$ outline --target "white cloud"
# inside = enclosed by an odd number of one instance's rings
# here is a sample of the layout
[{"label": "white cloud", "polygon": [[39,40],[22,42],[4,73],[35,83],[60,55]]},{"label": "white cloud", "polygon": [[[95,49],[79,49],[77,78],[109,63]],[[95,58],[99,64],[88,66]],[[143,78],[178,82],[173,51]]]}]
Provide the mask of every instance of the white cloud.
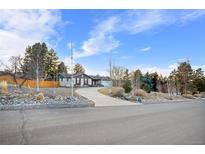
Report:
[{"label": "white cloud", "polygon": [[168,66],[168,68],[172,70],[179,68],[178,67],[178,63],[175,63]]},{"label": "white cloud", "polygon": [[115,30],[116,25],[119,21],[120,20],[116,17],[111,17],[104,21],[103,21],[96,25],[96,26],[90,33],[90,37],[88,40],[84,41],[80,50],[80,51],[74,53],[74,57],[77,58],[85,57],[90,56],[101,53],[105,52],[109,52],[118,47],[119,45],[119,41],[114,38],[113,35],[112,35]]},{"label": "white cloud", "polygon": [[151,48],[152,47],[148,47],[140,49],[140,51],[146,52],[150,50]]},{"label": "white cloud", "polygon": [[132,34],[137,34],[144,31],[149,30],[164,23],[165,23],[165,19],[167,23],[167,19],[163,17],[165,16],[164,15],[163,11],[159,10],[130,10],[121,15],[123,19],[121,25],[120,23],[122,30],[124,30],[129,32]]},{"label": "white cloud", "polygon": [[48,43],[53,40],[52,36],[58,37],[58,34],[55,29],[59,24],[59,27],[62,23],[61,15],[60,12],[53,10],[0,10],[0,60],[1,60],[3,64],[8,65],[8,60],[10,56],[22,55],[25,51],[25,49],[27,46],[40,41],[44,41]]},{"label": "white cloud", "polygon": [[118,52],[120,51],[114,51],[111,53],[116,54],[120,53]]},{"label": "white cloud", "polygon": [[127,56],[123,55],[125,56],[120,56],[119,58],[124,60],[129,59],[129,56]]},{"label": "white cloud", "polygon": [[133,69],[132,70],[140,69],[142,72],[144,74],[148,72],[150,73],[154,73],[157,72],[158,74],[162,74],[164,76],[168,76],[173,69],[171,68],[162,68],[155,66],[148,66],[144,65],[140,65],[138,66],[137,66]]},{"label": "white cloud", "polygon": [[205,71],[205,65],[194,65],[191,67],[195,70],[199,68],[202,68],[203,71]]},{"label": "white cloud", "polygon": [[[169,25],[173,24],[182,23],[194,20],[200,17],[205,16],[205,10],[177,10],[176,13],[171,10],[129,10],[123,12],[116,15],[111,16],[101,21],[98,21],[97,25],[91,30],[89,38],[83,42],[81,48],[75,53],[75,57],[78,58],[92,56],[101,53],[109,52],[114,50],[119,47],[120,41],[115,38],[115,34],[121,32],[127,32],[133,35],[154,29],[164,25]],[[152,48],[145,48],[145,52]]]},{"label": "white cloud", "polygon": [[85,73],[89,75],[98,75],[96,74],[103,76],[108,76],[109,75],[107,70],[99,69],[92,69],[89,67],[85,67]]},{"label": "white cloud", "polygon": [[186,11],[185,10],[182,14],[182,15],[180,19],[182,22],[186,22],[197,19],[198,18],[203,17],[205,14],[205,10],[193,10],[188,12]]}]

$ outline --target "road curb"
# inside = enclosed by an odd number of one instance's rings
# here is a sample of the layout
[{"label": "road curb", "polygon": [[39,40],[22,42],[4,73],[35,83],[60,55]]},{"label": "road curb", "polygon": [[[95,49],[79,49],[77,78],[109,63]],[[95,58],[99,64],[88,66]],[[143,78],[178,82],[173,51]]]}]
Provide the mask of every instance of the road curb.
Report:
[{"label": "road curb", "polygon": [[91,102],[89,103],[79,103],[63,104],[26,104],[10,105],[0,105],[0,111],[9,110],[15,110],[30,109],[45,109],[52,108],[50,109],[59,108],[74,108],[89,107],[95,107],[95,104]]}]

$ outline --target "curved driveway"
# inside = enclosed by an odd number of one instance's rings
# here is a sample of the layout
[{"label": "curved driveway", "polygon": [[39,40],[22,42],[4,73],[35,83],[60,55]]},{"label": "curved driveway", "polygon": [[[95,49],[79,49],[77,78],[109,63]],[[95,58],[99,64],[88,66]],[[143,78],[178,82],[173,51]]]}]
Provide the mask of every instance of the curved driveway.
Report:
[{"label": "curved driveway", "polygon": [[90,88],[81,88],[76,90],[77,93],[85,97],[94,102],[95,102],[95,106],[115,106],[132,105],[136,105],[136,104],[125,100],[121,100],[116,98],[111,98],[113,97],[107,96],[102,94],[97,91],[97,90],[101,88],[99,88],[93,87],[95,88],[88,87]]}]

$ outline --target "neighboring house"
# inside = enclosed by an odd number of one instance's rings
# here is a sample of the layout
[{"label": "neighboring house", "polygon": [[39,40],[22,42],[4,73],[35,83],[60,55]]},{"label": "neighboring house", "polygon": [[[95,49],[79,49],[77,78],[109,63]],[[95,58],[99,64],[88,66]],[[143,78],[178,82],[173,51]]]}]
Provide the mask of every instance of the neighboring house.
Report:
[{"label": "neighboring house", "polygon": [[[84,87],[88,86],[92,87],[99,86],[112,86],[112,82],[108,77],[94,76],[90,76],[84,73],[79,73],[81,74],[73,74],[73,81],[74,87]],[[65,87],[70,87],[71,85],[71,74],[58,73],[60,74],[58,74],[58,78],[60,85],[60,86]]]}]

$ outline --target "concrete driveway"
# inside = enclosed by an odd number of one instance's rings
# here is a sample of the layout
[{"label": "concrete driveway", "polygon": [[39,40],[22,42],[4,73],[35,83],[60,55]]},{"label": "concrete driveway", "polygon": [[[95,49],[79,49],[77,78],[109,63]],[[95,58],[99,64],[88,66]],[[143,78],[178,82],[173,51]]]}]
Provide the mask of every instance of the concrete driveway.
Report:
[{"label": "concrete driveway", "polygon": [[110,97],[102,94],[97,91],[97,90],[101,88],[91,87],[93,88],[89,87],[91,88],[85,88],[77,89],[76,92],[81,95],[93,101],[94,103],[95,101],[95,106],[117,106],[132,105],[136,105],[136,103],[134,103],[124,100],[122,100],[115,98]]}]

